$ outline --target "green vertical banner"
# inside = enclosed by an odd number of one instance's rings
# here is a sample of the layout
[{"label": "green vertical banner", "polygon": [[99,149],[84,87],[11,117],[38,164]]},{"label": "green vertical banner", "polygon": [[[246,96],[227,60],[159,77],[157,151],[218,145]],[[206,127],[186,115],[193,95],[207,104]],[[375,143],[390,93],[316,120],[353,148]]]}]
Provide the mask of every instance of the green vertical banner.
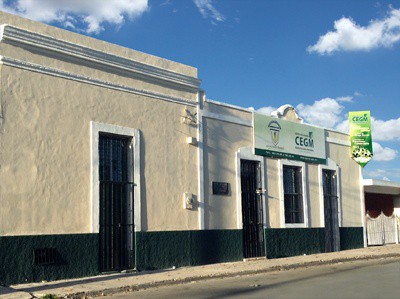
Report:
[{"label": "green vertical banner", "polygon": [[370,111],[357,111],[355,112],[349,112],[349,127],[350,131],[351,151],[351,156],[357,163],[363,167],[371,160],[373,156],[372,141],[371,126]]}]

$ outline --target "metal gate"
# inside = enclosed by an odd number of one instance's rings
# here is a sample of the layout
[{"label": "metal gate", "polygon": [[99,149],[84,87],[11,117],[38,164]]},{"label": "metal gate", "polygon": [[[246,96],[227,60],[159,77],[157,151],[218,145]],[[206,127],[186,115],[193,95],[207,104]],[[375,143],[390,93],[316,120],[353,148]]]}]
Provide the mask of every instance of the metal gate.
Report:
[{"label": "metal gate", "polygon": [[242,208],[243,232],[243,239],[244,257],[247,258],[265,256],[264,244],[263,221],[263,211],[261,185],[261,169],[260,162],[247,160],[241,160],[241,186]]},{"label": "metal gate", "polygon": [[130,139],[118,136],[110,135],[100,135],[99,140],[99,167],[100,223],[99,258],[100,270],[103,272],[125,270],[134,266],[133,258],[134,254],[133,241],[133,213],[132,182],[129,182],[128,165],[128,151]]},{"label": "metal gate", "polygon": [[323,183],[324,205],[325,232],[325,252],[335,252],[340,250],[340,237],[338,213],[338,200],[337,191],[336,172],[331,170],[323,170],[322,175]]},{"label": "metal gate", "polygon": [[378,245],[391,244],[398,243],[398,228],[396,219],[395,214],[389,217],[385,216],[382,212],[377,218],[373,218],[368,215],[366,216],[367,230],[367,243],[369,246],[374,245]]}]

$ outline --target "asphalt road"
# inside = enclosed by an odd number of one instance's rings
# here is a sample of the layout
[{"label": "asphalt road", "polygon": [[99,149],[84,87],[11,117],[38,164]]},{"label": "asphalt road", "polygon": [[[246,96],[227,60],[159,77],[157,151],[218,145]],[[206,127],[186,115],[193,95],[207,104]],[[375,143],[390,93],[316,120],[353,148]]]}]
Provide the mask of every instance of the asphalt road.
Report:
[{"label": "asphalt road", "polygon": [[301,298],[390,298],[400,298],[400,259],[381,259],[380,260],[345,263],[327,266],[321,266],[256,275],[210,280],[185,284],[155,288],[101,298],[129,299],[134,298],[166,298],[170,299],[179,298],[205,298],[209,299],[220,298]]}]

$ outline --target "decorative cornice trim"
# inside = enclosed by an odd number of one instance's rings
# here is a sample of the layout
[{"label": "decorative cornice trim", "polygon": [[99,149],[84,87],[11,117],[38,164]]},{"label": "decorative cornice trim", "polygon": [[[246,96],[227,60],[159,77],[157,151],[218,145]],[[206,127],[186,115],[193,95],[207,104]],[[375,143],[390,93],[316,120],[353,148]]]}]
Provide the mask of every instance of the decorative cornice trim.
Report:
[{"label": "decorative cornice trim", "polygon": [[240,118],[232,116],[217,113],[213,113],[206,110],[204,110],[202,116],[208,118],[214,119],[227,122],[236,124],[249,127],[253,127],[252,121],[244,120]]},{"label": "decorative cornice trim", "polygon": [[95,49],[79,45],[51,37],[46,35],[40,34],[9,25],[5,24],[0,27],[0,41],[11,41],[47,50],[97,63],[106,66],[146,76],[193,89],[198,90],[201,82],[201,80],[197,78],[170,71],[157,67],[149,65],[119,56],[96,50]]},{"label": "decorative cornice trim", "polygon": [[350,141],[334,138],[330,137],[326,137],[326,142],[331,143],[332,143],[336,144],[350,147]]},{"label": "decorative cornice trim", "polygon": [[121,91],[166,101],[185,105],[196,106],[197,104],[196,102],[185,99],[146,90],[143,90],[130,87],[96,79],[88,77],[67,72],[60,70],[39,65],[3,56],[0,56],[0,64],[40,73],[75,81]]},{"label": "decorative cornice trim", "polygon": [[291,105],[290,104],[287,104],[280,106],[278,109],[272,112],[271,111],[271,116],[279,118],[283,118],[287,113],[287,112],[291,110],[294,111],[296,118],[299,122],[299,123],[303,123],[304,121],[297,113],[296,109]]}]

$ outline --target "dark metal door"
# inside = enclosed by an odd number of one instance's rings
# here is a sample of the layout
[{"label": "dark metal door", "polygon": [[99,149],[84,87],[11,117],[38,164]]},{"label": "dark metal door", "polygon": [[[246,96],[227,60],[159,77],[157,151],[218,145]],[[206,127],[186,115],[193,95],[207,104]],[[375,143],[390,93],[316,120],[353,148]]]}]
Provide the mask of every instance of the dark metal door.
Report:
[{"label": "dark metal door", "polygon": [[323,178],[324,206],[325,228],[325,252],[334,252],[340,250],[340,237],[338,215],[338,200],[337,191],[336,172],[329,170],[323,170],[322,176]]},{"label": "dark metal door", "polygon": [[261,185],[261,169],[260,162],[247,160],[241,160],[241,186],[242,208],[243,232],[243,239],[244,257],[247,258],[265,256],[264,244],[263,221],[263,211]]},{"label": "dark metal door", "polygon": [[100,250],[99,254],[100,264],[100,269],[102,272],[123,270],[134,267],[133,263],[134,249],[132,245],[133,241],[133,211],[132,184],[129,180],[128,169],[128,152],[130,139],[118,136],[110,135],[100,135],[99,140],[99,177],[100,193],[100,238],[99,242]]}]

